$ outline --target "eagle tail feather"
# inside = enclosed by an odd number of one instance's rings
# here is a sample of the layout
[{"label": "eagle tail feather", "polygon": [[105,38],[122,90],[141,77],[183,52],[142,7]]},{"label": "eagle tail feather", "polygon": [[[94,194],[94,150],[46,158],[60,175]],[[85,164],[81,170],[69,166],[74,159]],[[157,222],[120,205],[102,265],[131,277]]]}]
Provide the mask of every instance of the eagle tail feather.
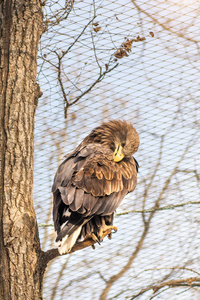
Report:
[{"label": "eagle tail feather", "polygon": [[68,235],[64,236],[62,240],[57,243],[58,247],[58,250],[61,255],[64,254],[69,253],[72,248],[76,242],[80,234],[82,227],[83,226],[79,226],[70,236]]}]

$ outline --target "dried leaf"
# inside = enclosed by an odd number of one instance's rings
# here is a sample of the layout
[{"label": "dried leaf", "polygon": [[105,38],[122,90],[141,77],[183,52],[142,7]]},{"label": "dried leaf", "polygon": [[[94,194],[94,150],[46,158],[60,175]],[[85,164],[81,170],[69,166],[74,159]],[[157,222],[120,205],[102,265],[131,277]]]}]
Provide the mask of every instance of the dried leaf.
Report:
[{"label": "dried leaf", "polygon": [[154,33],[151,31],[148,33],[153,37],[154,37]]},{"label": "dried leaf", "polygon": [[145,37],[136,36],[138,37],[135,39],[131,39],[125,38],[125,42],[122,43],[120,48],[118,48],[116,52],[114,54],[115,57],[119,59],[123,58],[124,57],[128,57],[128,53],[131,51],[132,45],[133,42],[137,42],[145,40]]},{"label": "dried leaf", "polygon": [[144,37],[137,36],[137,38],[132,40],[134,42],[138,42],[146,40],[146,38]]},{"label": "dried leaf", "polygon": [[123,43],[122,42],[122,47],[128,52],[130,52],[132,47],[133,39],[129,40],[128,38],[127,41]]},{"label": "dried leaf", "polygon": [[95,27],[97,28],[93,28],[95,32],[97,32],[101,30],[103,28],[99,27]]},{"label": "dried leaf", "polygon": [[117,50],[114,55],[115,57],[120,59],[124,57],[124,56],[127,57],[128,57],[128,55],[126,51],[124,49],[121,48],[117,49]]},{"label": "dried leaf", "polygon": [[120,21],[119,20],[119,19],[115,13],[114,17],[115,15],[116,20]]}]

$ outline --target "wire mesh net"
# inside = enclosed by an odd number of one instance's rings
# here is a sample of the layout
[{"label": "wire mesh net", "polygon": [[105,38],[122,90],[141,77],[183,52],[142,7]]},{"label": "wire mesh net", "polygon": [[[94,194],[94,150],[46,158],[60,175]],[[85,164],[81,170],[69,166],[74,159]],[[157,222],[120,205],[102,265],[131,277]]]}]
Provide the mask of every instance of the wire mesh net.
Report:
[{"label": "wire mesh net", "polygon": [[51,187],[54,175],[65,154],[73,150],[90,131],[104,120],[115,119],[124,119],[131,122],[138,131],[140,138],[140,147],[135,156],[140,165],[136,190],[125,198],[116,213],[114,225],[118,226],[118,231],[111,240],[104,239],[102,245],[97,245],[95,250],[88,248],[56,259],[48,265],[44,285],[44,299],[178,299],[199,299],[200,272],[199,265],[199,202],[199,173],[200,153],[199,149],[200,131],[199,53],[200,5],[198,1],[160,1],[127,0],[121,1],[97,0],[75,1],[48,1],[44,7],[45,31],[42,36],[38,56],[38,81],[44,94],[39,100],[35,125],[35,163],[34,202],[39,226],[41,243],[45,251],[55,246],[55,235],[52,224],[52,210]]}]

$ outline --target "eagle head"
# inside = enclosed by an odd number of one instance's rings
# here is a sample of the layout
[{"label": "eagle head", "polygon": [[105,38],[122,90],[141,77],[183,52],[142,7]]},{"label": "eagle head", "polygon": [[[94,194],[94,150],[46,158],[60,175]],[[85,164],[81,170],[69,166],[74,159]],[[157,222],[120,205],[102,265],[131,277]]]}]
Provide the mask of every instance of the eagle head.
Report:
[{"label": "eagle head", "polygon": [[132,124],[125,121],[117,120],[110,120],[112,121],[105,122],[101,125],[95,128],[85,139],[85,143],[99,143],[113,151],[113,158],[115,162],[119,162],[125,157],[129,157],[133,155],[138,149],[139,145],[139,138],[138,134]]}]

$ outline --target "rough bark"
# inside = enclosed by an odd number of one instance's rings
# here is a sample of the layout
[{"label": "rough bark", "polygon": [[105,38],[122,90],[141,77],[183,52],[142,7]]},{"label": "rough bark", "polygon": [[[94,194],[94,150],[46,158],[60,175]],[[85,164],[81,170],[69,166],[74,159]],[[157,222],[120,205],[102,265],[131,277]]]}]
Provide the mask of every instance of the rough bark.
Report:
[{"label": "rough bark", "polygon": [[19,299],[41,299],[41,277],[37,268],[37,262],[40,255],[40,248],[37,225],[34,211],[32,198],[33,176],[34,132],[34,118],[37,101],[39,96],[38,87],[36,83],[37,57],[38,44],[40,36],[42,32],[42,14],[40,4],[38,0],[29,1],[21,0],[6,0],[0,2],[0,40],[1,44],[0,61],[0,89],[1,93],[0,106],[0,201],[0,299],[12,300]]}]

